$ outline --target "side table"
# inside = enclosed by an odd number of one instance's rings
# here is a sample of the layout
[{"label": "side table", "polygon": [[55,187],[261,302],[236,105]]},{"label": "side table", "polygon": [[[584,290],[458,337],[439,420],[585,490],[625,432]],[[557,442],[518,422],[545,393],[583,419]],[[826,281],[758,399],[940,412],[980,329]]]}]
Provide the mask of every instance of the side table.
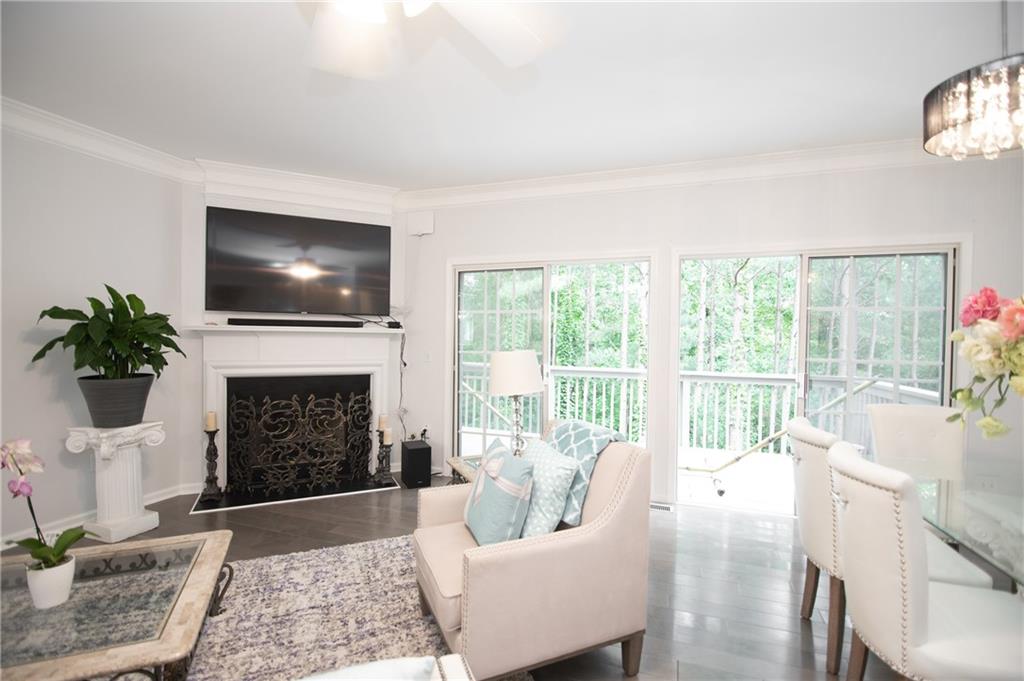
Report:
[{"label": "side table", "polygon": [[482,457],[478,456],[462,457],[455,456],[450,457],[446,460],[452,471],[452,481],[448,484],[461,484],[473,481],[480,464]]}]

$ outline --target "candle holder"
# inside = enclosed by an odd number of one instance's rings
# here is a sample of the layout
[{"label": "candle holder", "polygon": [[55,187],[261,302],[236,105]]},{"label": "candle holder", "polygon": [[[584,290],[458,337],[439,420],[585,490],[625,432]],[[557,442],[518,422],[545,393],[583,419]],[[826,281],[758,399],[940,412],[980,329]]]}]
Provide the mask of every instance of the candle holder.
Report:
[{"label": "candle holder", "polygon": [[391,473],[390,469],[391,463],[391,453],[393,446],[392,444],[384,444],[383,439],[384,432],[381,428],[377,430],[378,438],[378,446],[377,465],[374,477],[375,483],[385,483],[390,481],[391,477]]},{"label": "candle holder", "polygon": [[217,434],[219,429],[205,431],[209,441],[206,451],[205,458],[207,466],[207,474],[205,480],[205,485],[199,499],[200,502],[212,501],[217,502],[221,501],[223,497],[223,491],[218,484],[217,473],[218,451],[215,440]]}]

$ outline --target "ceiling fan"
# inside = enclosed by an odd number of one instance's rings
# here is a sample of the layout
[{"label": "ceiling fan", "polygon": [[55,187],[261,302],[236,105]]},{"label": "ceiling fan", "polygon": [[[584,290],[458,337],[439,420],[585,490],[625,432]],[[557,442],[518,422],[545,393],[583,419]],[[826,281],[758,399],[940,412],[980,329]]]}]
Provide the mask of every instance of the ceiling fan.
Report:
[{"label": "ceiling fan", "polygon": [[533,61],[546,46],[517,10],[514,3],[418,0],[402,0],[400,17],[388,7],[394,4],[379,0],[336,0],[319,5],[313,23],[312,64],[318,69],[360,79],[384,78],[395,73],[404,59],[401,28],[415,31],[415,24],[399,27],[400,22],[413,20],[434,6],[445,12],[478,41],[505,67],[515,69]]}]

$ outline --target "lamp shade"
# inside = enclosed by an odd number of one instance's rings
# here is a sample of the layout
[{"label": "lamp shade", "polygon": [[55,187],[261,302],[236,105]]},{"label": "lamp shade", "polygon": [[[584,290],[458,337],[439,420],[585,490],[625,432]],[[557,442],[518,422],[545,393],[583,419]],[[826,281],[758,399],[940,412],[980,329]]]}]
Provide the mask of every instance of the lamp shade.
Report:
[{"label": "lamp shade", "polygon": [[491,353],[489,361],[489,393],[493,396],[527,395],[543,391],[543,381],[536,353],[531,350],[517,350],[515,351],[501,351]]}]

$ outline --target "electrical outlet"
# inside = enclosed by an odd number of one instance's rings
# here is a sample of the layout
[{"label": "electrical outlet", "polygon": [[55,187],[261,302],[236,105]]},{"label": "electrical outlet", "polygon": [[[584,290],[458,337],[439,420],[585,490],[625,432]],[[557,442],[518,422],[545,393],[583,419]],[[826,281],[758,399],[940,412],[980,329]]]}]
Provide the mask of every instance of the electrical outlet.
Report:
[{"label": "electrical outlet", "polygon": [[975,489],[982,491],[995,491],[998,486],[999,477],[994,475],[976,475],[973,480]]}]

